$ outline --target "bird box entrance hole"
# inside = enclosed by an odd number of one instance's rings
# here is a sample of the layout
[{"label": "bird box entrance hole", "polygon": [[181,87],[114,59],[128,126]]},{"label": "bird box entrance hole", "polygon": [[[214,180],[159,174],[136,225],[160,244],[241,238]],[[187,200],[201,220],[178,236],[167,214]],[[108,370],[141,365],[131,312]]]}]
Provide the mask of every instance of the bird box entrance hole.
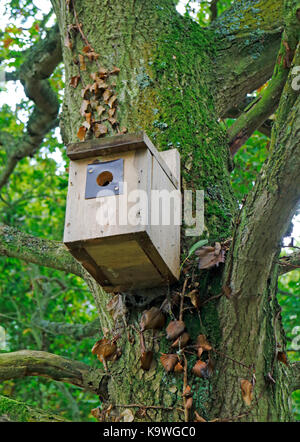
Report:
[{"label": "bird box entrance hole", "polygon": [[129,134],[87,141],[68,145],[67,153],[70,159],[68,192],[64,236],[64,242],[72,254],[107,291],[133,290],[139,288],[146,288],[174,282],[179,279],[180,253],[180,223],[175,223],[174,209],[179,210],[181,215],[181,202],[167,204],[163,202],[160,206],[166,206],[170,213],[170,223],[164,224],[159,217],[153,224],[152,220],[158,209],[152,197],[153,192],[161,192],[167,195],[180,191],[180,159],[178,151],[173,149],[159,153],[144,132],[135,134]]}]

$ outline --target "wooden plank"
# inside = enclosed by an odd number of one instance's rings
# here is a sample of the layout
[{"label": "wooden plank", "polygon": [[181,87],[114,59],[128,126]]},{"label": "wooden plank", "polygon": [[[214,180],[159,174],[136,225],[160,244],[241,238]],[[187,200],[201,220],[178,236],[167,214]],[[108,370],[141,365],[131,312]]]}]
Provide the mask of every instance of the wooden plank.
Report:
[{"label": "wooden plank", "polygon": [[[94,240],[82,241],[77,241],[66,245],[72,254],[86,269],[94,278],[106,291],[111,292],[126,290],[131,290],[141,288],[155,287],[160,285],[171,284],[177,280],[160,255],[155,248],[146,232],[137,232],[139,233],[106,238],[98,238]],[[107,270],[113,265],[112,271]]]},{"label": "wooden plank", "polygon": [[[151,191],[157,191],[161,196],[161,198],[156,205],[154,200],[151,201],[151,219],[147,231],[151,240],[157,251],[173,274],[174,278],[179,279],[180,255],[180,224],[175,224],[175,205],[179,214],[178,221],[181,222],[181,208],[182,204],[179,189],[177,190],[167,178],[166,174],[162,170],[160,165],[154,158],[153,161]],[[165,225],[163,222],[163,210],[169,210],[166,204],[167,200],[163,201],[165,192],[165,198],[168,198],[173,193],[174,198],[170,199],[169,204],[170,202],[169,212],[170,216],[169,223],[167,219]]]},{"label": "wooden plank", "polygon": [[106,137],[102,139],[94,139],[76,143],[72,143],[67,146],[67,155],[71,160],[75,160],[97,156],[102,156],[143,148],[145,148],[145,144],[143,132],[139,132],[141,133],[127,134],[114,136],[110,137]]},{"label": "wooden plank", "polygon": [[174,175],[165,161],[163,156],[161,155],[166,151],[159,152],[153,144],[149,138],[146,133],[143,133],[145,143],[165,173],[172,183],[176,188],[179,188],[179,182],[175,175]]},{"label": "wooden plank", "polygon": [[106,137],[102,139],[94,139],[76,143],[72,143],[67,146],[67,155],[72,160],[76,160],[100,156],[105,156],[117,153],[120,153],[133,150],[143,149],[149,149],[169,178],[173,182],[174,186],[178,188],[179,182],[166,163],[145,132],[138,132],[138,133],[118,135],[111,137]]},{"label": "wooden plank", "polygon": [[[136,203],[126,201],[128,195],[124,194],[115,196],[85,199],[85,187],[86,183],[87,165],[94,160],[89,158],[71,162],[69,168],[69,181],[65,219],[64,242],[68,243],[80,240],[85,240],[135,232],[146,229],[141,225],[121,225],[119,222],[120,217],[124,219],[126,214]],[[124,160],[124,180],[127,184],[127,191],[129,195],[131,191],[138,189],[148,192],[148,156],[146,150],[133,151],[125,152],[121,155]],[[100,223],[100,214],[107,210],[110,216],[107,222]],[[106,156],[106,159],[112,160],[119,158],[118,154]]]},{"label": "wooden plank", "polygon": [[181,173],[180,168],[180,155],[177,149],[172,149],[160,152],[160,155],[168,166],[178,182],[178,183],[180,189],[180,177]]}]

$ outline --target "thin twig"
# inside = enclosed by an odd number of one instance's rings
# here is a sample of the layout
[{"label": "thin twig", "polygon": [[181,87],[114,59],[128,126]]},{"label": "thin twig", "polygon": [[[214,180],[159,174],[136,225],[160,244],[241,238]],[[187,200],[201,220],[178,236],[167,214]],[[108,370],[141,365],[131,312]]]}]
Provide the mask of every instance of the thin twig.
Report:
[{"label": "thin twig", "polygon": [[90,44],[88,40],[83,32],[81,23],[79,23],[79,22],[77,14],[75,7],[75,2],[76,1],[72,0],[72,6],[73,8],[75,21],[78,29],[83,39],[86,44],[86,46],[88,46],[93,53],[94,51],[94,50],[92,46]]},{"label": "thin twig", "polygon": [[178,407],[174,407],[156,406],[152,405],[148,406],[143,404],[124,404],[126,405],[120,404],[114,405],[115,408],[133,408],[152,409],[160,409],[170,411],[178,410],[180,411],[184,411],[180,408]]},{"label": "thin twig", "polygon": [[183,315],[183,308],[185,292],[188,279],[188,277],[187,277],[184,282],[184,283],[181,295],[180,310],[179,320],[182,321]]},{"label": "thin twig", "polygon": [[[187,361],[186,357],[183,352],[184,364],[184,368],[183,387],[183,393],[184,393],[187,387],[188,382],[187,381],[187,370],[188,366],[187,365]],[[186,405],[187,403],[187,399],[184,395],[183,397],[184,410],[184,414],[185,422],[189,422],[189,411]]]}]

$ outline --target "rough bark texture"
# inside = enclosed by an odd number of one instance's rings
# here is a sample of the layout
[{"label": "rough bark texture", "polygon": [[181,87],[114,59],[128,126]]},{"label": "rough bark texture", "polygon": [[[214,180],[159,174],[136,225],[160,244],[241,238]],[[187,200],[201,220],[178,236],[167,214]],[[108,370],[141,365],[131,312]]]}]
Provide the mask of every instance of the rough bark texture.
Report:
[{"label": "rough bark texture", "polygon": [[[255,387],[260,400],[249,416],[253,420],[274,421],[281,420],[286,421],[291,419],[289,408],[289,385],[285,379],[287,375],[286,367],[276,360],[277,351],[285,348],[285,340],[280,321],[280,308],[276,300],[277,270],[275,265],[280,248],[280,240],[286,231],[293,215],[300,196],[300,143],[299,139],[300,119],[300,96],[291,87],[291,75],[282,95],[277,118],[277,129],[273,133],[272,152],[255,186],[240,213],[234,237],[232,253],[227,262],[226,282],[230,287],[231,294],[230,299],[222,299],[218,308],[222,338],[222,347],[225,353],[237,355],[235,359],[244,361],[245,365],[255,364],[257,382]],[[220,359],[217,372],[223,374],[216,379],[216,391],[224,393],[217,394],[213,409],[217,416],[226,416],[230,410],[234,409],[237,415],[244,411],[238,396],[238,379],[248,374]],[[268,383],[268,372],[276,379],[276,384]],[[298,50],[294,63],[299,65],[300,55]]]}]

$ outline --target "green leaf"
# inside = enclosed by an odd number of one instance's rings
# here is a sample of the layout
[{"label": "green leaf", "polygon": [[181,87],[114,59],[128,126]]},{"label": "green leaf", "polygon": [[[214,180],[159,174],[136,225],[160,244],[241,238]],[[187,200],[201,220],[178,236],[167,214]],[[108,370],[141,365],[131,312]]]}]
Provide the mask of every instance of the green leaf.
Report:
[{"label": "green leaf", "polygon": [[188,257],[189,257],[199,248],[207,244],[208,242],[207,238],[206,240],[201,240],[195,243],[189,250],[187,258]]}]

